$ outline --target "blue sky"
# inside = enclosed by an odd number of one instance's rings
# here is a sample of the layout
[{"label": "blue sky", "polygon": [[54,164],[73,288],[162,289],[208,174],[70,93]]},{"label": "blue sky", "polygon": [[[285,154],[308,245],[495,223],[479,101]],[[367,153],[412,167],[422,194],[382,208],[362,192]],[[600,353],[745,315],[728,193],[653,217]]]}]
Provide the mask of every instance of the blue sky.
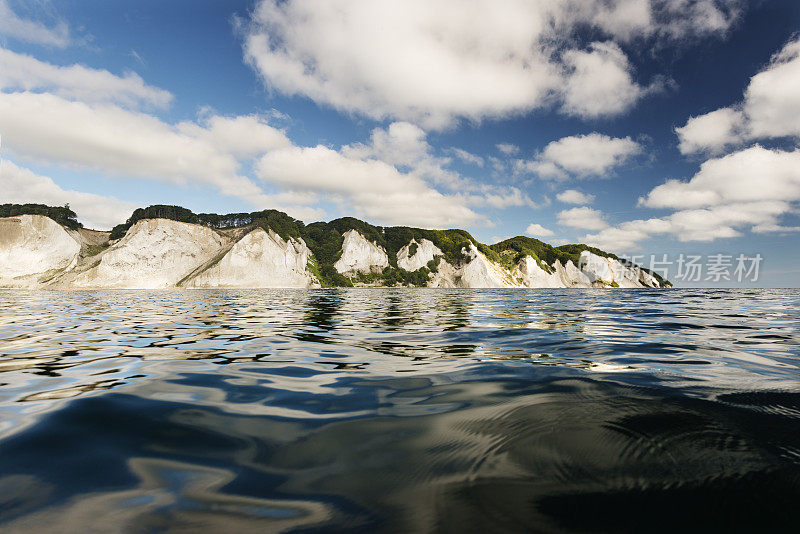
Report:
[{"label": "blue sky", "polygon": [[800,188],[800,5],[793,1],[681,0],[445,1],[209,1],[0,1],[0,133],[2,137],[1,202],[69,203],[88,226],[106,228],[125,219],[134,207],[156,203],[180,204],[196,211],[233,212],[276,207],[308,222],[351,214],[377,224],[466,228],[485,243],[516,235],[530,235],[552,243],[587,242],[647,264],[651,255],[762,255],[759,281],[686,281],[678,285],[799,286],[800,278],[798,243]]}]

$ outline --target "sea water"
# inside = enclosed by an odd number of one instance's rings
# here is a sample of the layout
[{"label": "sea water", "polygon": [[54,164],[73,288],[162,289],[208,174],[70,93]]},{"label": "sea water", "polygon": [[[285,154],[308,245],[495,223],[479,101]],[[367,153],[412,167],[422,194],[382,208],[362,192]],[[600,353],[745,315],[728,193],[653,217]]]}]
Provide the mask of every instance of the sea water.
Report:
[{"label": "sea water", "polygon": [[48,532],[297,531],[429,532],[500,531],[797,531],[800,514],[800,290],[517,290],[328,289],[221,291],[0,291],[0,531]]}]

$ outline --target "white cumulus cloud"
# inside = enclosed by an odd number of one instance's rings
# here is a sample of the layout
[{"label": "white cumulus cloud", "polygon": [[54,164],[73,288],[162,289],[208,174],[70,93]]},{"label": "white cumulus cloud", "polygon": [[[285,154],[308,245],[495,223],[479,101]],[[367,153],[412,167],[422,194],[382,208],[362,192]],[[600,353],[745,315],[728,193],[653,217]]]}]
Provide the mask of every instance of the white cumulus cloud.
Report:
[{"label": "white cumulus cloud", "polygon": [[565,83],[562,108],[567,114],[587,118],[593,118],[620,114],[633,106],[647,90],[639,85],[633,80],[632,69],[627,57],[618,45],[612,42],[595,42],[590,45],[588,50],[570,50],[564,53],[563,60],[568,72]]},{"label": "white cumulus cloud", "polygon": [[442,194],[414,175],[402,173],[386,162],[374,159],[359,159],[347,156],[333,149],[320,145],[315,147],[294,147],[272,151],[264,155],[258,163],[258,174],[265,180],[293,190],[321,192],[328,198],[339,203],[344,210],[380,223],[389,224],[411,224],[429,227],[436,227],[473,222],[481,217],[465,206],[455,196]]},{"label": "white cumulus cloud", "polygon": [[166,107],[172,99],[172,95],[168,91],[148,85],[144,81],[138,74],[130,72],[122,76],[115,75],[106,70],[89,68],[81,65],[74,65],[63,67],[40,61],[31,56],[0,48],[0,91],[47,91],[66,98],[92,102],[113,102],[131,107],[146,104],[156,107]]},{"label": "white cumulus cloud", "polygon": [[571,204],[577,204],[579,205],[590,204],[595,200],[595,196],[572,189],[568,189],[556,195],[557,200],[564,203]]},{"label": "white cumulus cloud", "polygon": [[230,150],[223,126],[242,132],[243,125],[249,126],[247,143],[259,143],[263,146],[284,146],[291,144],[269,125],[252,117],[235,119],[220,117],[208,117],[199,124],[182,123],[173,126],[149,114],[127,110],[111,104],[92,104],[68,100],[49,93],[16,92],[8,94],[0,93],[0,128],[4,148],[16,156],[33,161],[44,161],[76,168],[87,168],[107,175],[152,179],[179,185],[210,185],[223,194],[239,198],[256,207],[277,207],[301,218],[319,215],[319,211],[291,204],[296,200],[294,195],[266,195],[260,186],[242,174],[238,149]]},{"label": "white cumulus cloud", "polygon": [[[17,158],[92,170],[106,175],[151,179],[179,185],[213,187],[221,193],[238,198],[255,207],[281,209],[301,219],[317,219],[325,213],[316,206],[323,198],[339,204],[344,211],[389,224],[413,224],[436,227],[460,225],[488,220],[472,208],[504,208],[512,206],[534,206],[530,198],[517,187],[479,183],[448,169],[452,159],[435,155],[422,129],[412,123],[398,122],[373,130],[368,143],[356,143],[336,149],[322,146],[304,147],[295,145],[282,131],[270,125],[268,116],[254,115],[225,117],[207,110],[196,120],[171,124],[145,112],[123,108],[115,103],[77,100],[50,92],[18,91],[0,94],[0,127],[5,148]],[[256,170],[260,183],[247,176],[251,161],[257,161]],[[266,193],[265,184],[277,192]]]},{"label": "white cumulus cloud", "polygon": [[[342,111],[356,113],[376,119],[392,118],[414,122],[430,128],[444,127],[459,119],[480,120],[487,117],[502,117],[562,103],[564,112],[588,118],[627,112],[647,91],[636,80],[620,44],[639,38],[689,41],[703,36],[723,34],[738,16],[737,0],[477,0],[466,2],[455,0],[331,0],[324,2],[309,0],[263,0],[254,8],[251,20],[244,27],[244,55],[270,89],[289,95],[300,95]],[[603,40],[582,44],[577,42],[586,29],[596,30]]]},{"label": "white cumulus cloud", "polygon": [[800,150],[795,150],[790,152],[766,149],[759,146],[754,146],[720,158],[710,159],[702,164],[699,171],[688,181],[669,181],[655,188],[640,201],[646,206],[656,208],[691,209],[732,203],[756,201],[787,201],[800,200]]},{"label": "white cumulus cloud", "polygon": [[744,112],[749,124],[750,135],[755,138],[789,136],[796,137],[800,136],[800,75],[800,39],[794,39],[774,56],[769,66],[751,78],[750,83],[745,91]]},{"label": "white cumulus cloud", "polygon": [[508,156],[517,154],[520,150],[518,146],[510,143],[500,143],[496,144],[496,148],[502,153]]},{"label": "white cumulus cloud", "polygon": [[493,207],[499,209],[516,206],[536,207],[535,203],[519,189],[512,186],[481,183],[463,176],[449,168],[451,162],[450,158],[435,155],[423,129],[409,122],[397,121],[384,128],[375,128],[371,133],[369,143],[357,143],[343,146],[340,151],[342,155],[350,159],[361,160],[373,160],[390,164],[401,172],[451,192],[452,198],[459,198],[464,205],[475,207]]},{"label": "white cumulus cloud", "polygon": [[744,118],[739,111],[729,108],[722,108],[706,114],[690,118],[684,126],[676,128],[676,132],[679,138],[679,149],[683,154],[687,154],[705,151],[714,154],[720,153],[731,146],[740,143],[744,138]]},{"label": "white cumulus cloud", "polygon": [[797,231],[797,227],[779,224],[781,217],[797,212],[800,201],[800,148],[792,151],[771,150],[756,146],[706,161],[692,178],[686,181],[670,180],[656,187],[640,200],[641,205],[653,208],[672,209],[673,213],[663,217],[630,221],[608,228],[584,238],[590,244],[614,250],[632,249],[653,236],[668,235],[682,241],[708,241],[741,236],[747,230],[757,233]]},{"label": "white cumulus cloud", "polygon": [[113,226],[125,221],[132,211],[139,206],[111,197],[70,190],[65,190],[53,182],[51,178],[39,175],[8,160],[0,160],[0,190],[2,190],[2,202],[11,203],[38,203],[61,206],[67,203],[86,227],[98,229],[109,229]]},{"label": "white cumulus cloud", "polygon": [[559,224],[575,228],[586,230],[601,230],[609,226],[601,211],[587,207],[577,207],[561,211],[557,215],[557,219]]},{"label": "white cumulus cloud", "polygon": [[554,235],[554,233],[552,230],[548,229],[537,223],[532,223],[526,228],[525,233],[535,237],[546,237]]},{"label": "white cumulus cloud", "polygon": [[788,43],[776,54],[765,68],[751,78],[741,103],[689,119],[684,126],[676,128],[681,152],[685,154],[705,152],[716,154],[730,147],[753,140],[783,137],[800,137],[800,65],[800,39],[794,39]]},{"label": "white cumulus cloud", "polygon": [[586,135],[569,136],[549,143],[537,157],[531,160],[517,162],[517,171],[534,173],[543,178],[565,179],[571,176],[580,177],[604,177],[613,169],[621,165],[642,151],[642,147],[630,138],[614,138],[598,133],[593,133]]}]

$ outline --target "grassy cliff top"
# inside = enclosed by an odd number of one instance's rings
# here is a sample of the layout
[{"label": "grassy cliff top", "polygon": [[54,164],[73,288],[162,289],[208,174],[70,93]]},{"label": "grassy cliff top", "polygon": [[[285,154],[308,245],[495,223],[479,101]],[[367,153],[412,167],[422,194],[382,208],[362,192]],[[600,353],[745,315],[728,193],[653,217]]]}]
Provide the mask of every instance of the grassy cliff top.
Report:
[{"label": "grassy cliff top", "polygon": [[563,265],[570,260],[577,265],[581,252],[588,251],[599,256],[615,259],[620,259],[615,255],[584,244],[571,244],[555,247],[537,239],[523,236],[517,236],[492,245],[491,248],[499,253],[510,251],[514,252],[518,255],[518,259],[525,255],[529,255],[534,258],[542,260],[551,265],[558,259]]},{"label": "grassy cliff top", "polygon": [[70,209],[69,204],[62,207],[57,207],[40,204],[2,204],[0,207],[0,217],[13,217],[23,215],[42,215],[50,218],[58,223],[71,229],[76,230],[83,226],[77,219],[75,212]]},{"label": "grassy cliff top", "polygon": [[284,239],[301,237],[300,230],[304,224],[300,221],[294,219],[282,212],[275,210],[268,210],[246,213],[236,213],[221,215],[209,213],[196,214],[190,210],[179,206],[163,205],[153,205],[148,207],[136,209],[125,223],[115,226],[111,232],[110,239],[118,239],[124,236],[128,229],[140,220],[160,218],[201,225],[216,229],[237,228],[254,225],[272,229]]}]

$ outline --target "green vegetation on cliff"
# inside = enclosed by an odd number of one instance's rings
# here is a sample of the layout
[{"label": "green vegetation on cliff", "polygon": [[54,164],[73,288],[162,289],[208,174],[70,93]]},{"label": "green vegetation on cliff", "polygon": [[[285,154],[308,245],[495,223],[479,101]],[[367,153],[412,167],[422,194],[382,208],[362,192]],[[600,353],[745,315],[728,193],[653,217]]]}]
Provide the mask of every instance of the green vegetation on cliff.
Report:
[{"label": "green vegetation on cliff", "polygon": [[125,223],[115,226],[111,232],[110,239],[114,240],[123,237],[130,227],[140,220],[160,218],[201,225],[216,229],[236,228],[250,226],[260,226],[266,230],[270,228],[284,239],[300,237],[303,223],[278,210],[266,210],[248,213],[237,213],[222,215],[207,213],[196,214],[190,210],[179,206],[163,205],[154,205],[146,208],[137,208]]},{"label": "green vegetation on cliff", "polygon": [[2,204],[0,207],[0,218],[7,217],[14,217],[22,215],[41,215],[49,218],[66,227],[76,230],[83,226],[77,219],[77,215],[70,208],[68,204],[62,207],[56,207],[39,204]]},{"label": "green vegetation on cliff", "polygon": [[584,244],[573,244],[554,247],[537,239],[523,236],[516,236],[490,246],[498,253],[511,252],[515,253],[514,262],[521,260],[523,256],[528,255],[538,260],[542,260],[548,265],[553,265],[557,259],[564,266],[569,260],[578,265],[581,252],[587,250],[599,256],[619,259],[615,255]]},{"label": "green vegetation on cliff", "polygon": [[568,244],[556,247],[556,249],[568,255],[576,264],[582,252],[587,251],[598,256],[619,260],[618,256],[612,253],[606,252],[591,246],[583,244]]},{"label": "green vegetation on cliff", "polygon": [[503,257],[505,265],[511,263],[516,264],[525,256],[531,256],[534,260],[543,261],[546,263],[545,269],[550,270],[550,266],[558,259],[563,264],[571,259],[569,255],[537,239],[521,236],[517,236],[492,245],[490,248]]},{"label": "green vegetation on cliff", "polygon": [[[342,234],[354,229],[368,240],[383,248],[387,253],[392,270],[384,273],[384,280],[391,285],[409,280],[419,281],[422,275],[408,276],[406,271],[397,267],[397,252],[413,240],[419,241],[426,239],[434,243],[443,253],[444,258],[454,265],[467,260],[461,251],[473,244],[491,259],[498,261],[499,257],[493,250],[479,242],[467,232],[463,230],[431,230],[407,227],[388,227],[376,226],[352,217],[346,217],[327,222],[316,222],[301,228],[301,235],[317,259],[321,268],[327,265],[331,266],[340,258],[343,239]],[[424,273],[424,280],[427,281],[428,273]]]},{"label": "green vegetation on cliff", "polygon": [[267,210],[249,213],[238,213],[222,215],[206,213],[197,214],[183,207],[166,205],[155,205],[136,209],[124,224],[117,225],[112,230],[110,239],[119,239],[137,222],[144,219],[161,218],[201,225],[216,229],[256,227],[273,230],[283,239],[302,238],[314,255],[314,273],[325,287],[353,285],[351,280],[336,271],[333,265],[340,258],[344,233],[354,229],[363,236],[386,250],[391,267],[379,275],[375,275],[379,282],[388,285],[425,285],[432,269],[425,267],[413,273],[397,268],[397,252],[412,240],[428,239],[442,251],[445,260],[453,264],[459,264],[467,259],[462,252],[472,244],[493,261],[501,261],[500,256],[491,248],[479,242],[465,230],[430,230],[407,227],[386,227],[376,226],[352,217],[345,217],[326,222],[317,222],[307,225],[277,210]]},{"label": "green vegetation on cliff", "polygon": [[[526,255],[532,256],[544,269],[552,272],[552,266],[557,260],[563,265],[570,261],[578,266],[580,255],[583,251],[629,263],[613,254],[582,244],[572,244],[555,247],[534,238],[519,236],[488,246],[479,242],[467,231],[458,229],[432,230],[402,226],[392,227],[376,226],[352,217],[345,217],[326,222],[317,222],[306,225],[284,213],[276,210],[226,214],[202,213],[197,214],[183,207],[167,205],[155,205],[135,210],[125,223],[116,226],[111,230],[110,240],[120,239],[139,220],[160,218],[201,225],[218,230],[237,228],[251,229],[258,227],[273,231],[283,239],[303,239],[313,255],[307,266],[325,287],[353,286],[353,282],[388,285],[425,285],[438,266],[440,256],[413,273],[397,267],[397,252],[410,243],[408,255],[413,256],[417,247],[412,241],[420,242],[426,238],[442,251],[442,258],[452,265],[459,265],[468,259],[464,253],[472,244],[489,259],[511,269]],[[334,265],[341,255],[344,233],[354,230],[386,251],[390,265],[379,274],[361,275],[352,280],[336,271]],[[37,204],[0,204],[0,217],[28,214],[45,215],[70,228],[81,228],[74,212],[67,207],[53,207]],[[672,285],[656,273],[643,268],[657,279],[662,286]]]},{"label": "green vegetation on cliff", "polygon": [[545,262],[544,269],[551,271],[551,267],[557,259],[563,266],[571,260],[577,267],[580,263],[581,252],[588,251],[598,256],[614,259],[648,273],[654,277],[662,287],[672,287],[671,283],[655,272],[631,262],[616,255],[585,244],[570,244],[554,247],[537,239],[523,236],[517,236],[490,246],[496,252],[506,256],[506,265],[510,262],[517,263],[526,255]]},{"label": "green vegetation on cliff", "polygon": [[[396,256],[398,251],[413,240],[419,242],[423,239],[429,240],[441,250],[445,260],[452,264],[459,264],[467,259],[463,253],[471,244],[491,259],[496,261],[500,259],[495,252],[485,245],[479,242],[467,231],[458,229],[440,230],[431,230],[407,227],[384,227],[385,241],[385,246],[392,265],[396,266]],[[410,249],[408,255],[413,255]]]}]

